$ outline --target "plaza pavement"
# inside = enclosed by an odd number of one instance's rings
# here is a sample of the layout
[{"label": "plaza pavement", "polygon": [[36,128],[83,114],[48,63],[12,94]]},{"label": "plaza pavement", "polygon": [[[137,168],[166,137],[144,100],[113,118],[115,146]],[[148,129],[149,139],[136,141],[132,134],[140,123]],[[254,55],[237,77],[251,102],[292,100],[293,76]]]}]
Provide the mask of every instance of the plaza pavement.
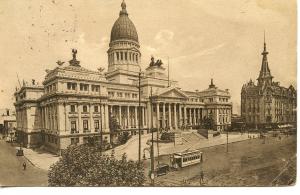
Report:
[{"label": "plaza pavement", "polygon": [[[200,138],[196,141],[190,142],[183,142],[183,144],[174,146],[174,143],[159,143],[159,155],[164,155],[176,152],[180,152],[189,149],[199,149],[219,145],[226,144],[227,142],[226,134],[221,134],[220,136],[209,139]],[[49,170],[50,166],[59,160],[59,156],[50,153],[40,149],[35,150],[23,148],[25,158],[35,166],[44,170]],[[138,160],[138,136],[136,135],[131,138],[126,144],[114,148],[114,153],[116,158],[120,159],[125,152],[129,160]],[[242,135],[238,133],[229,133],[228,140],[229,143],[241,141],[248,139],[248,134],[244,134]],[[148,146],[146,141],[151,140],[151,134],[141,135],[141,157],[143,157],[144,151],[145,148],[149,148],[149,144]],[[154,153],[155,157],[157,157],[157,148],[155,142]],[[148,160],[150,156],[149,151],[145,151],[145,155]],[[105,153],[110,154],[112,150],[109,150]],[[257,136],[257,134],[249,134],[252,136]],[[156,138],[156,133],[154,133],[154,138]]]},{"label": "plaza pavement", "polygon": [[[221,135],[213,138],[207,139],[199,137],[198,140],[194,140],[193,142],[183,142],[183,144],[177,145],[174,146],[174,143],[159,143],[159,155],[164,155],[172,153],[179,152],[189,149],[191,150],[195,149],[199,149],[218,145],[227,144],[227,134],[221,134]],[[121,146],[114,148],[116,158],[121,158],[122,154],[126,152],[128,159],[134,160],[138,160],[138,136],[134,136],[125,146]],[[242,134],[238,133],[228,133],[228,143],[243,141],[249,139],[246,133]],[[141,152],[142,152],[141,156],[143,156],[143,152],[145,148],[149,148],[149,144],[148,146],[146,141],[151,140],[151,134],[147,134],[142,136],[141,141]],[[157,149],[157,145],[155,142],[154,153],[155,157],[159,156],[158,155]],[[150,156],[149,151],[145,151],[145,155],[148,160]],[[257,138],[258,134],[250,133],[249,136]],[[153,137],[156,138],[156,132]],[[112,151],[107,151],[110,152]]]}]

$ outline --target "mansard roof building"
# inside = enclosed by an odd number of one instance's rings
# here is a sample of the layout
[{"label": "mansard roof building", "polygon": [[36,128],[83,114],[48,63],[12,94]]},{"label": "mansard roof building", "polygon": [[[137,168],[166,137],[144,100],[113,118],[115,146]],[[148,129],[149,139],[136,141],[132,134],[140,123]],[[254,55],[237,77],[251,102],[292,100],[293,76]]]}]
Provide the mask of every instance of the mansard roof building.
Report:
[{"label": "mansard roof building", "polygon": [[[51,151],[59,153],[61,149],[65,149],[68,145],[87,142],[88,138],[92,136],[103,141],[110,142],[112,120],[116,120],[121,131],[126,131],[133,135],[137,135],[140,124],[142,134],[150,133],[151,128],[163,128],[173,130],[180,130],[186,128],[195,128],[200,126],[205,116],[211,116],[215,123],[214,130],[221,131],[230,126],[232,107],[229,90],[219,90],[212,82],[208,89],[203,91],[186,91],[179,88],[177,81],[169,80],[163,62],[152,57],[148,67],[143,71],[141,67],[141,55],[138,35],[135,27],[128,15],[125,2],[123,0],[119,17],[112,27],[108,53],[108,68],[106,73],[101,67],[96,71],[85,69],[77,58],[77,49],[72,50],[73,58],[67,63],[57,62],[58,66],[52,70],[46,70],[46,76],[41,85],[33,80],[31,84],[24,82],[22,87],[15,92],[16,100],[15,104],[17,116],[17,129],[20,137],[27,147],[43,145]],[[139,98],[141,107],[139,111]]]},{"label": "mansard roof building", "polygon": [[261,69],[259,75],[257,79],[257,84],[250,79],[250,81],[242,86],[241,93],[241,116],[245,119],[246,125],[254,127],[260,126],[269,127],[278,124],[295,124],[297,119],[296,118],[296,96],[297,94],[295,89],[291,84],[288,88],[280,86],[279,82],[274,82],[271,73],[269,66],[267,57],[268,53],[266,48],[266,44],[264,41],[264,49],[262,53],[263,58],[262,59]]}]

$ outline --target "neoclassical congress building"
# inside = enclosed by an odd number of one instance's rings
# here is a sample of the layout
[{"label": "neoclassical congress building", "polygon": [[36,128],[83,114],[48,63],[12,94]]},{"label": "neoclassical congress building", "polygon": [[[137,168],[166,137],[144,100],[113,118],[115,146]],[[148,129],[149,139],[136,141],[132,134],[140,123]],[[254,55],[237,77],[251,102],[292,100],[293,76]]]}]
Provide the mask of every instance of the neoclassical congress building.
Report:
[{"label": "neoclassical congress building", "polygon": [[108,52],[108,70],[104,73],[101,69],[95,71],[85,68],[76,57],[77,50],[72,50],[73,58],[67,63],[62,64],[58,62],[58,66],[52,70],[48,70],[41,86],[34,81],[29,83],[23,81],[23,86],[15,91],[16,104],[17,128],[19,136],[27,147],[43,145],[48,149],[58,153],[72,143],[85,143],[90,135],[100,139],[100,128],[103,133],[103,139],[109,141],[110,137],[110,121],[113,117],[117,119],[122,131],[129,131],[132,135],[138,134],[139,74],[141,70],[141,122],[142,134],[150,133],[149,129],[153,123],[153,128],[167,128],[173,130],[178,130],[183,128],[195,128],[200,125],[205,116],[211,116],[215,123],[215,130],[222,131],[230,126],[231,120],[232,105],[229,90],[219,90],[212,82],[207,89],[202,91],[186,91],[179,88],[177,82],[168,80],[165,67],[160,60],[151,59],[148,66],[143,72],[140,68],[141,56],[138,36],[135,26],[128,16],[125,2],[123,1],[119,17],[112,27]]}]

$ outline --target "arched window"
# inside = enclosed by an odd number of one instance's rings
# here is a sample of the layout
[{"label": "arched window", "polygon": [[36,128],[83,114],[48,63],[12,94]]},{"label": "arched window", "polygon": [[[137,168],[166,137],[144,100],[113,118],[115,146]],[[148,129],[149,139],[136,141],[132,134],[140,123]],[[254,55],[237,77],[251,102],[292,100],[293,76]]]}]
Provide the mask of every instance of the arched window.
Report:
[{"label": "arched window", "polygon": [[119,61],[119,52],[116,52],[117,56],[117,60]]},{"label": "arched window", "polygon": [[136,61],[138,64],[138,54],[136,54]]}]

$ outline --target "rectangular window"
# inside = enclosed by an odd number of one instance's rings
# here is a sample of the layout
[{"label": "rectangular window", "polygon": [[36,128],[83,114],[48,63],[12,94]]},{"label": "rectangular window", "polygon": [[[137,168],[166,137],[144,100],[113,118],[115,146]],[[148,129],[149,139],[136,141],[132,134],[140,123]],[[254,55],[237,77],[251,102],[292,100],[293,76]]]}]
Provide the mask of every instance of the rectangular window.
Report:
[{"label": "rectangular window", "polygon": [[99,107],[98,106],[94,106],[94,112],[99,112]]},{"label": "rectangular window", "polygon": [[89,137],[83,137],[83,144],[84,144],[88,143]]},{"label": "rectangular window", "polygon": [[92,91],[95,92],[99,92],[100,90],[100,86],[98,85],[92,85]]},{"label": "rectangular window", "polygon": [[71,109],[70,110],[71,112],[75,112],[75,105],[71,105],[70,107]]},{"label": "rectangular window", "polygon": [[76,121],[71,121],[71,133],[76,133],[77,129],[76,126]]},{"label": "rectangular window", "polygon": [[72,83],[72,90],[76,90],[77,84],[76,83]]},{"label": "rectangular window", "polygon": [[71,83],[67,83],[67,89],[70,90],[71,90],[72,86],[72,84]]},{"label": "rectangular window", "polygon": [[85,104],[83,107],[83,112],[89,112],[87,110],[87,106]]},{"label": "rectangular window", "polygon": [[71,144],[74,145],[79,143],[79,138],[71,138]]},{"label": "rectangular window", "polygon": [[86,131],[88,130],[88,120],[83,120],[83,130]]},{"label": "rectangular window", "polygon": [[96,133],[97,132],[99,131],[99,120],[95,120],[94,123]]}]

